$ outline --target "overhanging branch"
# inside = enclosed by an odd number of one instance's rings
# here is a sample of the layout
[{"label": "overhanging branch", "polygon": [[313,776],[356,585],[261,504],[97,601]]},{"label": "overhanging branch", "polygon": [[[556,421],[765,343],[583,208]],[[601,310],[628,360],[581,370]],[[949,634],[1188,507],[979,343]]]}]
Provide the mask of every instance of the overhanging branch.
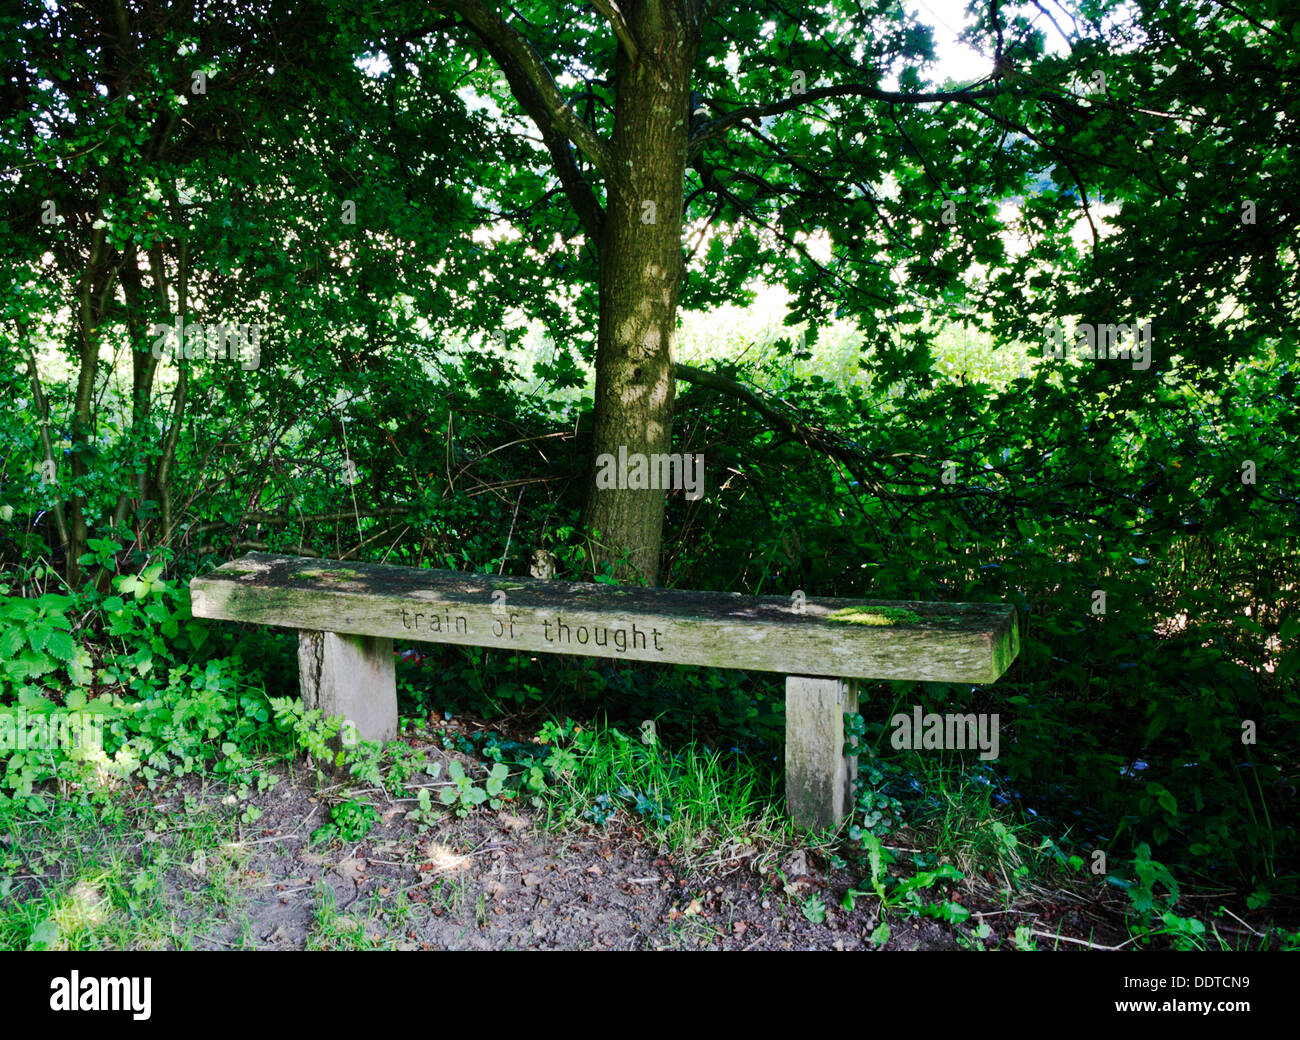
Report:
[{"label": "overhanging branch", "polygon": [[845,97],[860,97],[898,104],[917,104],[931,102],[967,102],[971,100],[996,96],[994,91],[970,88],[956,91],[901,93],[858,84],[846,84],[837,86],[816,88],[764,105],[743,106],[700,126],[690,139],[689,152],[693,157],[705,142],[724,133],[732,127],[747,120],[758,120],[766,116],[783,113],[826,98]]},{"label": "overhanging branch", "polygon": [[633,34],[617,3],[612,0],[591,0],[592,4],[610,24],[623,47],[630,61],[634,64],[638,61],[639,49]]},{"label": "overhanging branch", "polygon": [[592,242],[599,241],[604,214],[592,188],[579,168],[571,144],[576,145],[608,180],[614,167],[606,143],[568,104],[538,53],[522,35],[505,23],[501,16],[476,0],[431,0],[433,7],[456,12],[482,43],[506,77],[512,93],[539,130],[564,190]]},{"label": "overhanging branch", "polygon": [[[860,453],[839,444],[804,425],[797,423],[749,388],[728,377],[680,363],[674,363],[674,374],[678,379],[717,391],[746,403],[760,413],[775,429],[812,448],[845,463],[862,480],[861,468],[866,461]],[[870,482],[876,490],[875,482]]]},{"label": "overhanging branch", "polygon": [[557,131],[579,148],[606,177],[611,176],[612,161],[605,143],[594,130],[578,117],[561,93],[545,64],[531,44],[496,12],[477,0],[431,0],[432,6],[456,12],[484,43],[507,77],[512,91],[544,133],[549,128]]}]

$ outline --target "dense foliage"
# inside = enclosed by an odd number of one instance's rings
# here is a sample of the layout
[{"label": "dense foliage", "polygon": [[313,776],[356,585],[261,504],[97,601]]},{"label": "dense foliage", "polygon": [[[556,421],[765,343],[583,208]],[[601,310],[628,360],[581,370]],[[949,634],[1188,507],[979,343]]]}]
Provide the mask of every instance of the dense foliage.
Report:
[{"label": "dense foliage", "polygon": [[[882,104],[867,94],[777,113],[701,146],[686,180],[686,222],[706,243],[686,267],[685,307],[751,301],[763,281],[790,289],[790,327],[709,331],[707,374],[681,372],[674,450],[705,454],[708,494],[669,496],[659,580],[683,588],[1015,603],[1024,641],[1014,669],[990,688],[882,685],[864,691],[866,829],[925,797],[902,777],[884,723],[904,702],[1001,713],[1003,757],[968,777],[1046,818],[1077,847],[1167,864],[1182,878],[1239,889],[1259,904],[1297,891],[1295,764],[1299,750],[1300,421],[1296,408],[1296,16],[1275,5],[1078,3],[1065,49],[1033,9],[977,5],[972,37],[996,47],[999,73],[972,104]],[[191,620],[184,581],[249,548],[523,574],[535,547],[552,548],[566,576],[590,575],[581,520],[592,453],[596,259],[495,67],[417,4],[360,18],[342,4],[231,6],[214,22],[180,8],[124,2],[132,48],[95,45],[109,7],[19,4],[0,17],[0,394],[15,406],[0,412],[0,708],[94,713],[107,718],[103,758],[30,750],[4,759],[0,790],[31,805],[94,774],[155,779],[213,765],[255,784],[246,754],[301,724],[273,700],[293,687],[292,639]],[[667,741],[696,737],[768,764],[780,746],[779,689],[769,679],[503,659],[424,646],[402,681],[405,710],[659,717]],[[807,67],[811,83],[848,83],[866,60],[832,44],[875,25],[874,58],[908,90],[923,90],[928,36],[891,4],[828,5],[797,16],[763,2],[727,19],[702,52],[698,88],[717,118]],[[608,84],[579,60],[607,31],[594,12],[548,30],[543,4],[526,4],[538,47],[563,59],[597,128],[613,119]],[[1071,322],[1152,322],[1152,363],[1043,357],[1046,328]],[[158,358],[156,324],[258,326],[254,355]],[[856,323],[846,356],[833,337],[836,316]],[[653,816],[663,806],[634,790],[623,801]]]}]

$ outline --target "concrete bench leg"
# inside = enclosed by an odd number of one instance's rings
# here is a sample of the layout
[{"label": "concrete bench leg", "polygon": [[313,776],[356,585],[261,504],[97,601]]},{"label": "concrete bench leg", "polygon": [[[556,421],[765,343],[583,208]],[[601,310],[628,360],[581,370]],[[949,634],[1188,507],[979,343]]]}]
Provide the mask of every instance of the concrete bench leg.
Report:
[{"label": "concrete bench leg", "polygon": [[299,630],[299,665],[301,693],[306,709],[319,708],[327,716],[340,715],[351,721],[361,739],[379,741],[395,739],[397,731],[397,710],[392,639],[306,630]]},{"label": "concrete bench leg", "polygon": [[796,826],[812,829],[837,828],[854,807],[853,786],[857,770],[857,759],[845,754],[844,713],[858,710],[858,685],[850,680],[789,676],[786,681],[786,792],[788,811]]}]

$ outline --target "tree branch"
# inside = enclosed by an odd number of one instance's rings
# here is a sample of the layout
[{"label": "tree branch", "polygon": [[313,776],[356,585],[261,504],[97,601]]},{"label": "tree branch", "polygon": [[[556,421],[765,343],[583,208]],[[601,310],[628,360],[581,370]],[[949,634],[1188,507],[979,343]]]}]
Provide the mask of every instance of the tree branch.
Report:
[{"label": "tree branch", "polygon": [[726,376],[679,363],[674,363],[674,375],[678,379],[717,391],[749,404],[777,430],[797,441],[847,464],[861,480],[860,468],[866,460],[858,453],[835,442],[792,420],[748,387]]},{"label": "tree branch", "polygon": [[995,91],[968,89],[955,91],[900,93],[857,84],[848,84],[838,86],[815,88],[766,105],[745,106],[701,125],[689,141],[689,154],[695,156],[705,141],[720,135],[737,124],[747,120],[757,120],[769,115],[779,114],[826,98],[855,96],[893,103],[915,104],[940,101],[966,102],[976,99],[995,96]]},{"label": "tree branch", "polygon": [[714,390],[747,403],[760,413],[773,427],[793,440],[842,463],[859,483],[878,498],[885,501],[918,503],[942,498],[951,499],[978,494],[997,495],[993,489],[969,486],[948,491],[936,489],[915,495],[903,494],[887,490],[881,480],[890,479],[890,483],[911,483],[925,487],[930,481],[905,481],[898,478],[877,478],[868,468],[877,466],[876,459],[836,441],[832,436],[795,422],[746,386],[723,375],[676,362],[673,375],[678,379]]},{"label": "tree branch", "polygon": [[479,0],[431,0],[433,7],[448,9],[457,13],[483,42],[505,74],[514,94],[546,136],[548,130],[557,132],[578,147],[606,177],[613,177],[612,160],[605,143],[595,131],[577,116],[561,93],[544,62],[530,43],[495,11],[489,9]]},{"label": "tree branch", "polygon": [[615,0],[591,0],[592,4],[610,24],[620,42],[623,46],[631,63],[635,64],[638,60],[639,49],[632,31]]},{"label": "tree branch", "polygon": [[605,142],[576,114],[562,95],[541,58],[525,38],[477,0],[431,0],[433,6],[449,9],[461,15],[464,22],[481,41],[506,77],[512,93],[539,130],[560,181],[586,232],[593,242],[599,241],[605,213],[579,167],[569,142],[576,144],[590,159],[599,171],[609,179],[613,167]]},{"label": "tree branch", "polygon": [[[15,318],[20,342],[27,347],[27,358],[35,408],[39,419],[40,438],[43,450],[43,460],[51,478],[56,472],[55,454],[49,431],[50,408],[42,387],[36,355],[29,338],[27,326],[21,319]],[[60,543],[56,548],[69,546],[69,537],[61,495],[57,494],[53,496],[52,510]]]}]

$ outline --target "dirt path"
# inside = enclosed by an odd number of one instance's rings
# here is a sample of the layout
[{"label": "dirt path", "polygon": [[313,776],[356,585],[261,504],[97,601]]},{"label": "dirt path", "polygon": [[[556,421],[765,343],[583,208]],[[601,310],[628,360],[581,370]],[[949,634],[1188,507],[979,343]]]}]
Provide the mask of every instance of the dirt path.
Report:
[{"label": "dirt path", "polygon": [[[199,947],[467,949],[877,949],[870,938],[880,919],[874,900],[862,899],[851,913],[838,904],[855,877],[831,870],[810,850],[761,850],[749,845],[712,849],[686,866],[635,824],[614,819],[602,826],[583,823],[548,830],[539,811],[511,802],[497,812],[482,806],[462,819],[447,810],[426,824],[406,818],[412,802],[388,804],[379,792],[352,792],[380,807],[379,819],[361,841],[311,843],[311,832],[329,818],[326,802],[306,783],[277,768],[281,782],[239,806],[261,810],[254,827],[242,827],[242,840],[221,846],[169,876],[169,902],[199,937]],[[958,944],[950,927],[928,921],[896,919],[886,949],[954,949]],[[211,871],[225,872],[226,905],[215,907],[201,893],[210,890]]]},{"label": "dirt path", "polygon": [[[824,850],[735,844],[673,854],[633,819],[618,815],[602,825],[580,821],[547,828],[543,812],[516,801],[494,810],[482,805],[462,818],[437,804],[420,819],[414,799],[395,800],[379,789],[318,791],[308,769],[276,765],[277,785],[233,807],[228,788],[184,785],[169,795],[178,810],[187,794],[191,811],[196,797],[227,817],[254,809],[255,822],[240,825],[240,840],[219,845],[168,875],[168,902],[196,946],[212,948],[587,949],[949,949],[1000,944],[969,940],[978,919],[961,926],[888,912],[889,937],[881,944],[879,900],[861,896],[850,911],[841,906],[845,893],[862,875],[835,867]],[[312,842],[312,832],[330,820],[330,808],[342,798],[373,803],[378,817],[360,839]],[[944,893],[1005,926],[1005,907],[973,900],[971,891]],[[1096,928],[1065,920],[1047,926],[1096,938]],[[444,764],[460,755],[425,746],[423,752]],[[212,905],[213,878],[219,876],[225,898]]]}]

